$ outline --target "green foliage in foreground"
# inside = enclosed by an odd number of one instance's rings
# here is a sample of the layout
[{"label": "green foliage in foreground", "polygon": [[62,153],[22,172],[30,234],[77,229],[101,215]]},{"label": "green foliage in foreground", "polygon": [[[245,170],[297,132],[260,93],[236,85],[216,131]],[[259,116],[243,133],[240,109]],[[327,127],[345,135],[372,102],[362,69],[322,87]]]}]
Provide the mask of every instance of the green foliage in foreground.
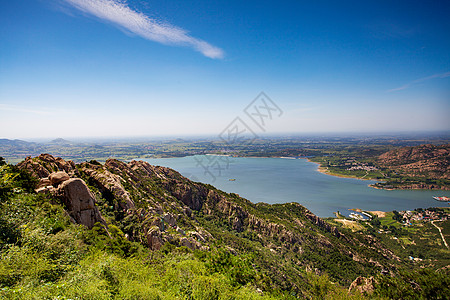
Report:
[{"label": "green foliage in foreground", "polygon": [[384,276],[379,278],[378,284],[376,285],[375,294],[380,297],[390,299],[449,299],[450,295],[450,275],[447,269],[437,272],[427,269],[420,269],[416,271],[408,272],[402,271],[397,277]]},{"label": "green foliage in foreground", "polygon": [[[223,243],[211,247],[209,251],[191,251],[184,247],[177,247],[168,243],[159,251],[151,252],[142,245],[128,241],[120,229],[110,224],[107,232],[99,223],[91,230],[71,223],[63,207],[50,197],[31,193],[33,182],[26,174],[10,166],[0,166],[0,295],[0,299],[294,299],[299,298],[322,299],[365,299],[361,294],[348,294],[344,288],[332,283],[329,277],[305,272],[305,287],[301,294],[296,295],[287,290],[259,290],[257,283],[263,281],[266,275],[271,276],[275,274],[262,274],[254,253],[235,255],[226,250]],[[396,277],[379,277],[374,298],[420,299],[444,299],[449,293],[448,273],[438,273],[428,270],[401,274]]]},{"label": "green foliage in foreground", "polygon": [[[286,291],[261,291],[254,283],[261,276],[252,264],[252,255],[233,255],[219,246],[207,252],[193,252],[184,247],[176,247],[167,243],[160,251],[151,252],[139,244],[128,241],[119,228],[109,224],[108,233],[99,223],[91,230],[71,223],[63,208],[51,197],[26,192],[31,181],[13,180],[22,174],[9,166],[1,166],[0,171],[0,187],[2,194],[0,205],[0,299],[292,299],[297,298]],[[311,290],[305,292],[312,297],[326,299],[337,299],[345,297],[346,292],[343,288],[333,285],[327,278],[309,274]]]},{"label": "green foliage in foreground", "polygon": [[69,272],[59,279],[54,281],[43,280],[33,272],[24,277],[19,283],[11,287],[2,288],[0,295],[12,299],[42,299],[59,297],[61,299],[180,299],[274,299],[271,297],[258,294],[252,286],[235,288],[225,276],[220,274],[209,274],[204,264],[196,259],[191,255],[183,254],[172,255],[159,260],[150,262],[139,258],[125,258],[101,251],[95,251],[86,255],[73,270]]},{"label": "green foliage in foreground", "polygon": [[[96,239],[92,239],[92,232],[69,222],[59,206],[45,205],[42,198],[31,195],[16,195],[2,202],[2,217],[16,215],[12,222],[14,226],[19,225],[21,235],[15,243],[3,243],[0,264],[0,298],[13,299],[289,299],[293,297],[288,294],[273,294],[263,293],[250,283],[242,284],[249,277],[255,276],[253,269],[245,263],[245,258],[225,254],[224,250],[220,249],[204,255],[193,253],[186,248],[173,248],[166,246],[160,252],[148,253],[139,245],[132,245],[138,250],[128,257],[125,250],[130,248],[127,243],[117,242],[113,236],[108,247],[104,242],[105,236],[100,233]],[[311,275],[313,286],[312,294],[322,295],[322,298],[343,295],[343,290],[330,284],[328,280]],[[6,205],[12,209],[5,213]]]}]

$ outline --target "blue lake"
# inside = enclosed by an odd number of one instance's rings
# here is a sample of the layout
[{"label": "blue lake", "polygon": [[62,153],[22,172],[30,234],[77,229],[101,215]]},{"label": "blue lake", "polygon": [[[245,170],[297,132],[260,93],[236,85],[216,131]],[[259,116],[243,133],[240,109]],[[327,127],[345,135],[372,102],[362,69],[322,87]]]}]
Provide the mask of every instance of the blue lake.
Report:
[{"label": "blue lake", "polygon": [[348,217],[350,208],[359,208],[365,210],[379,210],[383,211],[402,210],[410,210],[435,206],[447,206],[447,202],[439,202],[433,199],[432,196],[450,196],[450,191],[400,190],[391,191],[375,189],[367,186],[374,181],[335,177],[318,172],[318,165],[303,159],[269,158],[240,158],[206,155],[200,155],[178,158],[143,159],[153,165],[158,165],[172,168],[192,180],[211,184],[224,191],[236,193],[254,203],[263,202],[272,204],[276,203],[297,202],[303,205],[320,217],[332,217],[334,212],[339,211]]}]

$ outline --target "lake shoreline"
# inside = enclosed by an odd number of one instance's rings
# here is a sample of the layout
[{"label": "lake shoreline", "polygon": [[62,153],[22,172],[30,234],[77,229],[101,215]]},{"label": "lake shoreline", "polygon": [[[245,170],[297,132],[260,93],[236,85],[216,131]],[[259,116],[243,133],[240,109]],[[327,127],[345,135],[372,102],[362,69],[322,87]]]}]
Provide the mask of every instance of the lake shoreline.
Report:
[{"label": "lake shoreline", "polygon": [[[304,159],[307,159],[308,162],[314,163],[318,165],[318,167],[317,171],[323,174],[337,177],[344,178],[349,178],[363,180],[369,180],[376,181],[378,180],[367,178],[361,178],[356,176],[346,175],[339,174],[331,172],[328,168],[324,167],[318,162],[313,161],[308,158],[305,157]],[[370,186],[369,184],[368,186]]]},{"label": "lake shoreline", "polygon": [[[306,159],[307,161],[318,165],[317,171],[323,174],[336,177],[342,178],[346,178],[362,180],[376,181],[378,183],[387,181],[381,180],[367,178],[365,178],[349,175],[345,175],[331,172],[328,168],[322,166],[322,164],[311,160],[310,157],[300,156],[293,157],[279,156],[237,156],[229,154],[224,154],[208,153],[202,155],[213,156],[225,157],[238,158],[274,158],[295,160],[296,159]],[[375,184],[368,184],[367,186],[374,189],[390,191],[399,190],[419,190],[430,191],[435,189],[431,188],[411,188],[411,186],[402,186],[391,188],[393,187],[386,188],[378,186]],[[196,154],[194,155],[175,156],[163,157],[158,157],[156,156],[152,158],[158,159],[161,158],[170,158],[189,157],[203,154]],[[438,191],[447,191],[450,189],[436,189]],[[142,158],[147,159],[149,158]],[[139,158],[137,159],[143,159]]]},{"label": "lake shoreline", "polygon": [[[306,158],[308,161],[319,165],[317,171],[323,174],[342,178],[348,178],[362,180],[366,180],[377,181],[378,183],[385,182],[387,182],[386,181],[367,178],[363,178],[355,176],[349,175],[344,175],[331,172],[328,168],[324,167],[318,162],[312,161],[308,158]],[[430,191],[435,189],[429,188],[412,188],[409,186],[390,188],[386,188],[378,186],[375,184],[368,184],[367,186],[374,189],[390,191],[399,190],[415,190],[419,191],[421,190]],[[436,190],[441,190],[445,191],[449,189],[436,189]]]},{"label": "lake shoreline", "polygon": [[[436,201],[431,198],[436,194],[430,191],[419,192],[411,191],[396,191],[388,192],[373,188],[368,188],[368,184],[375,181],[364,181],[353,178],[345,180],[336,176],[324,176],[318,172],[318,162],[310,163],[313,158],[303,157],[296,157],[296,159],[285,159],[270,157],[274,159],[266,159],[262,157],[232,157],[227,168],[225,159],[219,173],[205,173],[205,166],[198,165],[198,159],[191,157],[183,157],[156,159],[146,159],[151,165],[158,165],[174,169],[189,178],[195,175],[196,181],[212,185],[225,192],[238,194],[254,203],[262,202],[270,204],[296,202],[301,204],[320,217],[328,217],[333,216],[333,212],[339,211],[343,212],[350,208],[360,208],[366,211],[376,211],[411,210],[418,207],[429,207],[436,206]],[[217,172],[210,165],[210,172]],[[441,194],[450,197],[449,192]],[[206,160],[206,155],[198,158]]]}]

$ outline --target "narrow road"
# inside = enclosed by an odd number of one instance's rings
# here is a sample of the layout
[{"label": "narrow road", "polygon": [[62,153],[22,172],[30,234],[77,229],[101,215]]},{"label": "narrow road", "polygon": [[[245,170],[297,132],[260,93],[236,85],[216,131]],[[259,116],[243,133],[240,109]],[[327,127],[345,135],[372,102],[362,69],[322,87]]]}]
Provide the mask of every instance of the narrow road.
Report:
[{"label": "narrow road", "polygon": [[366,174],[359,179],[361,179],[365,178],[368,174],[368,171],[366,171]]},{"label": "narrow road", "polygon": [[441,228],[434,224],[435,221],[431,221],[431,224],[435,226],[438,229],[444,244],[447,248],[448,250],[449,248],[449,247],[442,233]]}]

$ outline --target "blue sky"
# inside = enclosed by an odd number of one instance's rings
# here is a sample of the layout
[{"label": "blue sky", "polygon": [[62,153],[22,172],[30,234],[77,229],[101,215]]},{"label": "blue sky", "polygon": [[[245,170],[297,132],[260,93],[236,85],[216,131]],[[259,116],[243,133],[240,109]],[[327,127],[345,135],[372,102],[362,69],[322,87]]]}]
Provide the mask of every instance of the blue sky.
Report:
[{"label": "blue sky", "polygon": [[0,137],[11,138],[140,136],[218,134],[237,116],[245,118],[243,110],[262,90],[283,110],[283,115],[267,122],[266,133],[307,132],[366,132],[450,130],[450,3],[445,1],[217,1],[20,0],[0,2]]}]

